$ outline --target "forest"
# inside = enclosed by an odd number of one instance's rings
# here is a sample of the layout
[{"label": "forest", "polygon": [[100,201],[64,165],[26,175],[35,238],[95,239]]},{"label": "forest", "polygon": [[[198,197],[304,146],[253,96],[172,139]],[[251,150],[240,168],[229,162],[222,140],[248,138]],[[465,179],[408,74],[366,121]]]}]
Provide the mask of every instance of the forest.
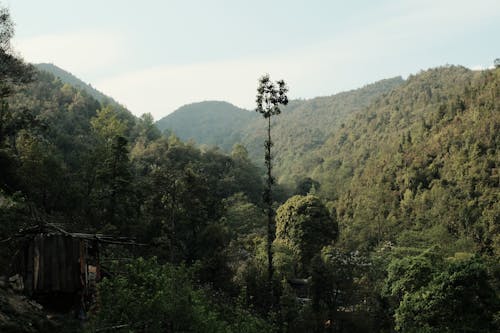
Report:
[{"label": "forest", "polygon": [[[443,66],[422,71],[405,79],[399,77],[383,80],[349,92],[306,100],[281,100],[281,115],[243,110],[224,102],[204,102],[184,107],[156,123],[150,113],[137,117],[118,102],[78,83],[71,74],[56,74],[51,66],[35,66],[20,59],[10,45],[15,30],[7,8],[0,9],[0,276],[7,276],[18,249],[12,240],[21,231],[43,224],[55,225],[71,233],[88,233],[132,240],[138,246],[107,246],[101,253],[102,270],[107,273],[97,285],[96,298],[78,321],[73,310],[55,317],[18,317],[4,286],[0,285],[0,332],[284,332],[404,332],[499,332],[500,324],[500,67],[476,71],[459,66]],[[265,168],[273,166],[274,182]],[[266,141],[267,123],[273,140]]]}]

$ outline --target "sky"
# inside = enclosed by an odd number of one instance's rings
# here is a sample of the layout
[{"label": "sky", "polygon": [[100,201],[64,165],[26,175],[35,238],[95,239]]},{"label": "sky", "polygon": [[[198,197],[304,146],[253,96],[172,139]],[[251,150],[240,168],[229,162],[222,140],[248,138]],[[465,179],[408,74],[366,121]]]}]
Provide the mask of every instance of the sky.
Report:
[{"label": "sky", "polygon": [[500,0],[365,0],[303,0],[247,0],[88,0],[84,1],[54,0],[0,0],[10,11],[17,30],[12,45],[26,61],[36,63],[45,62],[52,63],[70,72],[118,101],[135,114],[151,113],[157,120],[185,104],[207,100],[224,100],[244,108],[253,109],[258,78],[267,73],[274,79],[285,79],[290,89],[289,98],[309,98],[328,95],[360,87],[378,80],[400,75],[404,77],[432,67],[455,64],[477,69],[491,67],[495,58],[500,58]]}]

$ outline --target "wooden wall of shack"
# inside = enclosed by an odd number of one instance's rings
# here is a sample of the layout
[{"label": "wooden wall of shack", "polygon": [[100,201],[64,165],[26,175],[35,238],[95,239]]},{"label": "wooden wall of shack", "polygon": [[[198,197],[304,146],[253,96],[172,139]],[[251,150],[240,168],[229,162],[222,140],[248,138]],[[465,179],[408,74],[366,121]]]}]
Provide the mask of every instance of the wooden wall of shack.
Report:
[{"label": "wooden wall of shack", "polygon": [[88,279],[88,265],[90,261],[95,265],[99,258],[90,258],[89,251],[89,247],[92,248],[93,255],[96,255],[98,247],[97,241],[73,237],[66,234],[44,234],[40,233],[26,238],[17,260],[18,267],[17,271],[22,275],[24,284],[25,292],[29,294],[61,292],[64,293],[73,293],[81,291],[87,287]]}]

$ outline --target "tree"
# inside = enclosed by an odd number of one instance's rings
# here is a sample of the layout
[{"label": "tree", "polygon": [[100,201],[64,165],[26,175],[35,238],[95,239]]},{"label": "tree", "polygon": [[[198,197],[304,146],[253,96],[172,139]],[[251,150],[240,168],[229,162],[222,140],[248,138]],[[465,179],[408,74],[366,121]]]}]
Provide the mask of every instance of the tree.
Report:
[{"label": "tree", "polygon": [[112,269],[118,270],[121,274],[113,274],[110,278],[106,278],[98,285],[99,293],[99,306],[93,315],[90,325],[94,326],[92,332],[100,327],[107,327],[121,325],[125,325],[128,332],[236,332],[251,333],[272,331],[272,327],[262,319],[234,304],[215,304],[208,294],[197,288],[192,279],[193,271],[182,266],[175,266],[171,264],[160,265],[156,258],[146,259],[138,258],[126,264],[115,265]]},{"label": "tree", "polygon": [[318,197],[311,195],[305,196],[295,195],[278,208],[276,216],[276,242],[283,244],[292,250],[299,265],[297,273],[302,274],[307,274],[311,258],[318,254],[323,247],[330,244],[337,239],[338,233],[338,222],[331,217],[328,210]]},{"label": "tree", "polygon": [[136,132],[135,134],[147,144],[148,143],[158,139],[161,135],[160,131],[155,124],[153,116],[149,113],[145,113],[137,119],[134,131]]},{"label": "tree", "polygon": [[500,58],[496,58],[494,61],[494,64],[495,68],[500,68]]},{"label": "tree", "polygon": [[309,177],[304,177],[306,178],[302,178],[297,181],[296,189],[295,191],[297,195],[304,195],[304,196],[310,193],[314,195],[314,193],[310,191],[316,191],[320,189],[320,183],[317,181]]},{"label": "tree", "polygon": [[26,65],[22,60],[14,56],[11,51],[10,41],[14,34],[14,25],[10,17],[9,11],[5,8],[0,8],[0,96],[1,100],[12,93],[12,89],[11,88],[12,84],[26,83],[31,81],[33,73],[32,67],[30,65]]},{"label": "tree", "polygon": [[10,45],[10,40],[13,36],[14,32],[13,24],[10,18],[10,14],[6,8],[0,8],[0,49],[1,47],[4,51],[5,50],[9,49]]},{"label": "tree", "polygon": [[442,264],[442,259],[435,253],[436,249],[435,248],[431,248],[416,256],[408,256],[391,261],[387,269],[387,277],[383,291],[386,295],[394,298],[396,303],[400,302],[405,294],[409,294],[414,293],[421,288],[425,286],[431,281],[433,276]]},{"label": "tree", "polygon": [[446,270],[434,276],[431,282],[414,293],[406,293],[395,314],[396,330],[403,332],[427,332],[431,333],[438,332],[490,332],[499,331],[498,322],[495,318],[498,314],[500,304],[498,296],[494,289],[491,285],[485,263],[481,258],[475,257],[470,259],[452,263]]},{"label": "tree", "polygon": [[109,225],[107,227],[118,228],[130,228],[131,226],[124,222],[132,217],[130,213],[132,209],[130,202],[135,202],[132,198],[133,191],[131,187],[132,181],[131,167],[128,154],[128,140],[125,135],[127,128],[127,124],[118,117],[118,114],[112,106],[107,106],[97,112],[97,115],[90,120],[93,133],[97,139],[92,156],[95,162],[91,167],[88,173],[89,184],[92,184],[88,195],[92,195],[91,201],[98,209],[98,222],[100,225],[103,221]]},{"label": "tree", "polygon": [[265,163],[267,170],[267,180],[263,198],[264,203],[267,207],[267,216],[268,220],[267,227],[267,245],[268,267],[268,280],[272,302],[274,305],[274,294],[272,284],[273,273],[272,254],[272,244],[275,238],[274,213],[272,205],[272,187],[275,181],[272,175],[272,160],[271,149],[272,145],[271,134],[271,117],[281,113],[280,105],[288,105],[288,100],[287,93],[288,89],[284,81],[280,80],[275,83],[271,81],[269,75],[265,75],[260,78],[257,93],[256,101],[257,105],[256,112],[261,113],[267,121],[267,139],[265,142]]},{"label": "tree", "polygon": [[248,152],[244,146],[240,144],[235,144],[231,153],[232,162],[232,166],[226,177],[232,180],[230,184],[234,193],[241,192],[245,193],[248,197],[249,201],[255,204],[261,204],[262,197],[263,183],[261,177],[261,172],[259,168],[254,165],[248,156]]},{"label": "tree", "polygon": [[[360,324],[353,312],[362,313],[372,306],[368,289],[368,273],[371,269],[371,262],[357,251],[351,252],[330,246],[325,246],[311,261],[311,282],[310,289],[313,309],[317,319],[321,324],[328,320],[332,321],[328,332],[354,332],[367,331],[371,324],[369,316],[365,316],[366,320]],[[350,313],[343,310],[348,308],[357,309]]]},{"label": "tree", "polygon": [[[6,130],[14,125],[18,130],[19,124],[15,122],[12,115],[9,111],[9,106],[6,98],[12,95],[14,85],[23,84],[30,82],[33,76],[33,70],[32,66],[26,64],[20,59],[14,56],[11,52],[10,41],[14,34],[14,25],[10,17],[9,11],[5,8],[0,7],[0,148],[5,138]],[[0,156],[0,161],[2,160],[2,156]]]}]

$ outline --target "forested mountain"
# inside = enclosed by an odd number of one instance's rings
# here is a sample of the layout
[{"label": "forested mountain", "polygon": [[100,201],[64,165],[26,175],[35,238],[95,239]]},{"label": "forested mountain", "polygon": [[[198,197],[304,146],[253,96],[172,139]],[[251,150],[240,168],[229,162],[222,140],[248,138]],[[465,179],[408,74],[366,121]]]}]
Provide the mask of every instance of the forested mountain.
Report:
[{"label": "forested mountain", "polygon": [[[277,175],[281,182],[294,183],[290,175],[302,175],[305,171],[304,166],[301,160],[312,150],[320,146],[328,136],[340,126],[351,114],[361,111],[377,98],[403,83],[401,76],[377,82],[358,89],[326,97],[320,97],[307,100],[293,100],[283,110],[282,114],[274,121],[273,130],[273,139],[275,147],[275,162]],[[157,122],[158,127],[162,130],[169,129],[184,140],[193,139],[199,144],[217,145],[228,152],[235,143],[241,143],[248,149],[251,159],[259,165],[263,164],[265,128],[264,121],[255,112],[243,110],[223,102],[201,102],[182,107]]]},{"label": "forested mountain", "polygon": [[156,124],[161,131],[172,131],[183,140],[194,140],[196,143],[211,146],[217,146],[221,148],[226,152],[230,152],[235,143],[241,142],[243,133],[245,128],[249,122],[255,121],[258,117],[256,113],[241,109],[227,102],[215,101],[206,101],[183,106],[167,116],[159,120]]},{"label": "forested mountain", "polygon": [[[182,327],[196,327],[203,331],[218,328],[238,332],[237,325],[254,326],[258,332],[268,324],[239,307],[225,308],[222,304],[214,309],[216,299],[201,291],[199,284],[192,285],[191,274],[218,289],[234,290],[228,265],[228,252],[224,250],[236,236],[235,231],[258,232],[262,227],[262,217],[259,208],[262,185],[258,171],[251,163],[244,148],[236,146],[231,157],[212,149],[202,150],[181,141],[173,135],[165,138],[156,128],[150,115],[135,118],[127,109],[101,104],[86,92],[63,82],[45,71],[38,71],[14,58],[15,74],[25,71],[27,79],[1,80],[0,173],[0,240],[10,241],[0,243],[1,275],[9,273],[11,255],[18,250],[10,239],[21,229],[52,222],[67,231],[103,232],[107,234],[133,237],[147,244],[149,256],[155,255],[160,262],[148,261],[144,269],[163,270],[159,280],[168,277],[177,280],[185,289],[177,289],[174,284],[170,286],[179,301],[187,302],[195,299],[198,307],[183,308],[184,317],[197,316],[197,321],[185,320]],[[196,264],[196,270],[160,266],[166,262]],[[110,305],[109,312],[119,308],[115,299],[104,301],[107,296],[103,288],[103,302]],[[240,211],[251,213],[251,220],[239,221]],[[100,320],[103,325],[113,318],[106,315],[105,305]],[[220,313],[231,312],[240,319],[221,318]],[[0,316],[10,316],[4,311],[2,293],[0,297]],[[0,321],[2,332],[15,319]],[[7,78],[13,73],[4,70],[0,74]],[[109,297],[119,296],[113,292]],[[168,287],[163,279],[162,286]]]},{"label": "forested mountain", "polygon": [[[314,196],[292,198],[280,207],[277,218],[276,267],[280,275],[292,279],[307,270],[317,292],[327,292],[324,286],[331,285],[343,294],[343,301],[318,295],[318,310],[331,311],[336,304],[364,299],[370,310],[358,310],[357,314],[367,318],[382,310],[375,318],[388,314],[394,322],[365,322],[369,327],[363,328],[348,320],[351,330],[367,331],[393,327],[402,332],[413,332],[426,328],[429,332],[454,331],[463,326],[450,323],[432,324],[438,316],[454,317],[477,306],[486,308],[487,326],[480,325],[478,313],[469,317],[469,325],[476,330],[487,332],[491,330],[493,311],[498,311],[498,288],[490,289],[492,285],[498,286],[498,257],[500,253],[500,199],[498,170],[500,163],[498,151],[500,127],[500,69],[474,71],[458,66],[446,66],[421,72],[403,81],[399,78],[384,81],[355,91],[309,101],[293,101],[275,121],[273,133],[277,174],[281,181],[298,184],[295,193],[316,195],[323,199],[338,224],[338,239],[333,247],[323,246],[321,259],[313,260],[302,255],[313,247],[328,244],[312,229],[307,229],[306,221],[322,224],[318,214],[324,209],[314,201]],[[243,141],[251,152],[256,152],[264,134],[265,124],[260,118],[246,127]],[[469,279],[483,281],[478,289],[468,290],[473,294],[488,290],[491,296],[478,303],[463,294],[449,291],[465,287]],[[453,307],[447,315],[440,310],[446,302],[468,302],[473,305],[469,309]],[[291,320],[299,332],[309,330],[299,326],[308,321],[303,314]],[[328,315],[342,321],[345,313],[340,312]],[[329,229],[325,226],[319,234],[327,234]],[[422,294],[431,299],[422,304]]]},{"label": "forested mountain", "polygon": [[329,138],[322,147],[312,154],[318,165],[309,165],[310,176],[321,184],[320,195],[333,201],[344,228],[343,236],[353,246],[376,246],[385,241],[404,246],[428,246],[438,243],[456,251],[500,253],[500,245],[498,235],[500,207],[498,168],[500,164],[498,149],[500,141],[500,69],[475,72],[462,67],[451,66],[428,70],[409,77],[407,82],[356,115]]},{"label": "forested mountain", "polygon": [[84,82],[83,81],[67,71],[53,64],[49,63],[41,63],[33,65],[38,69],[50,73],[56,77],[58,77],[61,81],[86,92],[91,96],[98,101],[103,104],[112,104],[118,106],[120,104],[112,98],[102,93],[93,87],[89,84]]},{"label": "forested mountain", "polygon": [[[361,112],[375,100],[403,83],[403,79],[398,77],[382,80],[364,87],[326,97],[319,97],[308,100],[293,100],[283,110],[282,114],[274,120],[273,130],[274,160],[277,179],[282,183],[293,184],[299,176],[304,174],[307,167],[303,161],[311,151],[321,146],[326,138],[335,131],[353,114]],[[242,143],[246,146],[252,159],[256,162],[263,159],[264,151],[263,143],[265,123],[261,118],[250,124],[245,130]]]},{"label": "forested mountain", "polygon": [[[280,116],[273,115],[272,139],[277,173],[281,184],[274,185],[269,174],[265,188],[261,171],[253,161],[262,159],[266,125],[257,112],[243,110],[224,102],[203,102],[185,106],[158,123],[167,131],[160,132],[149,113],[137,118],[118,104],[96,99],[88,89],[22,62],[9,47],[14,28],[7,10],[0,7],[0,332],[94,332],[126,330],[132,332],[235,332],[256,333],[351,332],[410,333],[497,332],[500,328],[500,173],[500,68],[475,72],[460,66],[447,66],[423,71],[406,79],[394,78],[328,97],[291,101]],[[81,287],[87,278],[82,269],[86,241],[100,241],[104,236],[116,241],[100,246],[94,272],[104,272],[95,287],[64,291],[44,290],[41,294],[29,293],[22,285],[40,270],[48,271],[47,279],[68,275]],[[61,245],[51,240],[84,235],[75,249],[78,259],[59,264],[57,250],[48,257],[39,252],[14,264],[15,255],[33,249],[26,231],[41,243]],[[16,294],[22,292],[42,303],[50,299],[59,304],[58,315],[48,317],[45,308]],[[287,103],[285,84],[280,84],[280,101]],[[29,270],[14,270],[25,263]],[[73,252],[63,245],[60,252]]]}]

